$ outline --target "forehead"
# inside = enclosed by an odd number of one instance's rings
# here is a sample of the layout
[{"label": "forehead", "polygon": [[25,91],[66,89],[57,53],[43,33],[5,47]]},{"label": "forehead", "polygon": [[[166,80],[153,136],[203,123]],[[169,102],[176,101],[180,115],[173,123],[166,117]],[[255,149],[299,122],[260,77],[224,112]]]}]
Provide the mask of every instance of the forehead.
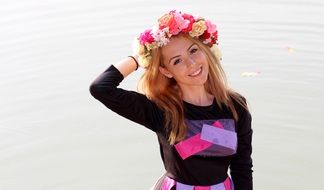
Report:
[{"label": "forehead", "polygon": [[181,36],[174,36],[176,37],[171,37],[169,43],[161,48],[162,54],[163,57],[167,59],[174,56],[179,55],[184,51],[188,51],[187,50],[190,45],[192,45],[193,41],[185,37]]}]

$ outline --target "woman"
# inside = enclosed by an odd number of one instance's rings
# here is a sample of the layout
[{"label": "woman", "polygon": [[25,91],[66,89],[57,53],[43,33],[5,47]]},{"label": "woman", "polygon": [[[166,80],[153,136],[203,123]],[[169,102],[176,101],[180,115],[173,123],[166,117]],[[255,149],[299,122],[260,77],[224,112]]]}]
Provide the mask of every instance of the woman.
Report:
[{"label": "woman", "polygon": [[[146,127],[157,134],[162,158],[166,172],[155,185],[155,189],[169,190],[173,189],[182,190],[212,190],[216,189],[237,190],[252,190],[252,148],[251,144],[252,138],[251,117],[244,97],[232,90],[227,86],[224,72],[220,64],[220,55],[217,48],[217,33],[216,26],[208,20],[176,11],[171,11],[158,19],[158,26],[154,29],[145,30],[138,38],[138,51],[134,56],[130,56],[112,65],[95,79],[90,86],[90,93],[107,107],[122,116]],[[139,65],[145,69],[139,84],[140,92],[128,91],[117,87],[124,78],[137,69]],[[226,173],[230,167],[230,176]]]}]

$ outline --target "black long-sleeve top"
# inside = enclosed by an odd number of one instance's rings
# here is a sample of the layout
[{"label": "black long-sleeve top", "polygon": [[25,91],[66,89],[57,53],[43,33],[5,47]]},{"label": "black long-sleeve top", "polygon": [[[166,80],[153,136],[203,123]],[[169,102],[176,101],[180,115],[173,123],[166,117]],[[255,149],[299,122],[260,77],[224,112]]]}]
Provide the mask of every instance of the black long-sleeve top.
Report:
[{"label": "black long-sleeve top", "polygon": [[167,139],[167,131],[164,126],[164,113],[156,104],[144,95],[137,92],[123,89],[118,87],[120,83],[124,78],[118,69],[111,65],[92,82],[90,86],[90,94],[111,110],[122,116],[148,128],[157,134],[160,147],[160,153],[168,176],[179,182],[190,185],[203,186],[208,186],[223,182],[227,177],[228,167],[234,184],[235,190],[253,190],[252,175],[252,160],[251,156],[252,150],[252,139],[251,114],[236,102],[235,107],[239,116],[239,120],[236,123],[231,112],[225,105],[221,110],[215,100],[212,105],[206,106],[199,106],[183,101],[187,131],[186,139],[174,145],[170,145]]}]

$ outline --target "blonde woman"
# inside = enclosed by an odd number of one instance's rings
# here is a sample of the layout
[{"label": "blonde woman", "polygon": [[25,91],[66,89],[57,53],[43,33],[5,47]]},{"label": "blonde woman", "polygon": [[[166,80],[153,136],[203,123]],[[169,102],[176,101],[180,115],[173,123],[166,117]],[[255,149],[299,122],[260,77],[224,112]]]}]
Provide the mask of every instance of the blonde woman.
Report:
[{"label": "blonde woman", "polygon": [[[154,189],[165,190],[235,190],[253,190],[252,173],[252,138],[251,115],[248,109],[245,98],[227,86],[225,74],[220,63],[220,54],[217,48],[218,38],[216,26],[210,20],[173,10],[158,19],[158,24],[155,28],[145,30],[138,38],[138,51],[134,56],[129,56],[117,63],[111,65],[90,84],[90,91],[93,97],[103,103],[106,107],[124,117],[144,126],[157,134],[161,152],[161,156],[166,172],[155,185]],[[117,87],[123,79],[139,67],[144,68],[144,72],[139,82],[139,92],[125,90]],[[230,175],[227,174],[230,168]]]}]

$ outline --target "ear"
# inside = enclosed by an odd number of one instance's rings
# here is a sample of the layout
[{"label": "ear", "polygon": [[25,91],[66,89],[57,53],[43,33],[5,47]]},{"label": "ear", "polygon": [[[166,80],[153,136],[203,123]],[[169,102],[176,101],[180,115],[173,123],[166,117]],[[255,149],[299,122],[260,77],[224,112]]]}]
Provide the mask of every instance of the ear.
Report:
[{"label": "ear", "polygon": [[159,66],[159,71],[164,75],[169,78],[172,78],[173,77],[172,73],[169,72],[165,67]]}]

